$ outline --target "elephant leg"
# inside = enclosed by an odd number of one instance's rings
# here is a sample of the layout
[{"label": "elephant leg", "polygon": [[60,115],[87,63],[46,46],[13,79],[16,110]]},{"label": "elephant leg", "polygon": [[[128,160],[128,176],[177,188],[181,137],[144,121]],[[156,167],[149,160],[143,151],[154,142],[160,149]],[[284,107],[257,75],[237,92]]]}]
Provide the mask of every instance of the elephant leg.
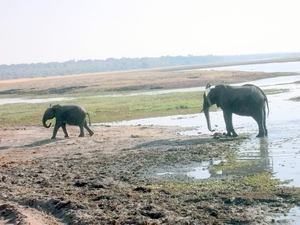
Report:
[{"label": "elephant leg", "polygon": [[86,120],[84,126],[89,133],[90,136],[93,136],[94,134],[94,133],[88,126]]},{"label": "elephant leg", "polygon": [[51,138],[51,139],[55,139],[56,137],[57,132],[61,125],[57,123],[56,123],[54,127],[53,134]]},{"label": "elephant leg", "polygon": [[84,125],[82,124],[80,124],[79,127],[80,128],[80,132],[79,137],[84,137],[84,128],[83,130]]},{"label": "elephant leg", "polygon": [[64,137],[66,138],[70,137],[69,136],[66,129],[66,123],[63,123],[62,126],[63,131],[65,135]]},{"label": "elephant leg", "polygon": [[229,112],[223,110],[223,114],[226,126],[227,134],[225,135],[230,136],[237,137],[238,135],[235,131],[233,127],[232,120],[232,114],[233,113]]},{"label": "elephant leg", "polygon": [[265,132],[265,136],[268,136],[268,131],[266,125],[266,118],[264,118],[264,124]]},{"label": "elephant leg", "polygon": [[266,115],[264,114],[266,114],[264,109],[263,109],[261,110],[260,110],[257,114],[253,116],[253,119],[257,122],[259,130],[259,132],[257,136],[255,137],[263,137],[267,136],[266,119]]}]

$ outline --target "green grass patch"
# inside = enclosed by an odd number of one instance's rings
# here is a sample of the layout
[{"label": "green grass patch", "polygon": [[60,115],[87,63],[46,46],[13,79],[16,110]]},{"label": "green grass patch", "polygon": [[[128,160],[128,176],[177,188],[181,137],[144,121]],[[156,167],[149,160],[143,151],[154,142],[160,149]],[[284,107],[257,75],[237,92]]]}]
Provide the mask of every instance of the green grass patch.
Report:
[{"label": "green grass patch", "polygon": [[[87,109],[90,115],[92,123],[109,122],[134,119],[173,115],[199,113],[202,109],[202,92],[186,92],[184,93],[173,93],[154,95],[123,96],[115,97],[104,97],[98,96],[84,97],[61,102],[55,102],[51,104],[77,104],[81,105]],[[47,107],[49,107],[50,103],[41,103],[31,104],[28,103],[24,104],[14,104],[0,105],[0,120],[1,126],[26,125],[37,125],[41,124],[42,117]]]},{"label": "green grass patch", "polygon": [[44,112],[47,107],[45,105],[39,104],[10,104],[6,105],[1,105],[0,108],[0,122],[1,126],[9,126],[28,125],[37,125],[42,124],[42,117]]},{"label": "green grass patch", "polygon": [[98,122],[107,122],[143,118],[152,117],[173,115],[182,114],[187,114],[196,113],[201,111],[202,101],[201,94],[199,97],[199,93],[177,93],[154,95],[145,95],[125,97],[106,97],[88,98],[78,99],[77,103],[84,105],[91,112],[91,116],[94,118],[93,121]]},{"label": "green grass patch", "polygon": [[270,173],[260,173],[262,174],[257,174],[247,177],[244,179],[245,185],[249,185],[251,187],[256,190],[271,190],[277,188],[278,186],[286,183],[286,181],[281,181],[278,179],[272,179],[272,174]]}]

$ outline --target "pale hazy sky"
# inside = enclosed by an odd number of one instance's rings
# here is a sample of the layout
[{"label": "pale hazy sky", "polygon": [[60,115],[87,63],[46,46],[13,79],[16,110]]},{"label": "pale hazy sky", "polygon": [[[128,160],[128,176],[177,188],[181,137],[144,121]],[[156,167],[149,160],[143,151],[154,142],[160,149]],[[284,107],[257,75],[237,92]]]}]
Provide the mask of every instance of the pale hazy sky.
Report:
[{"label": "pale hazy sky", "polygon": [[36,63],[41,62],[61,62],[70,60],[118,58],[151,57],[187,55],[222,55],[285,52],[300,52],[300,0],[294,0],[24,0],[0,0],[0,64]]}]

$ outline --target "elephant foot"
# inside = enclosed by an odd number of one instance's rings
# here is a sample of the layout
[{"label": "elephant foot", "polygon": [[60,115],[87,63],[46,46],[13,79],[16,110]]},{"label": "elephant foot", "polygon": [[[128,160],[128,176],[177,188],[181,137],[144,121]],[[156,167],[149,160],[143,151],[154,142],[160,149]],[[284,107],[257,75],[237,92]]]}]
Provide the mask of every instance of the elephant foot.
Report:
[{"label": "elephant foot", "polygon": [[237,137],[238,135],[233,129],[232,133],[232,137]]},{"label": "elephant foot", "polygon": [[54,136],[52,137],[50,138],[52,139],[56,139],[56,137]]},{"label": "elephant foot", "polygon": [[231,134],[229,131],[226,135],[226,136],[231,137],[237,137],[239,135],[235,133],[235,132]]},{"label": "elephant foot", "polygon": [[92,136],[94,135],[94,132],[90,132],[89,135]]},{"label": "elephant foot", "polygon": [[77,137],[84,137],[84,134],[81,134]]}]

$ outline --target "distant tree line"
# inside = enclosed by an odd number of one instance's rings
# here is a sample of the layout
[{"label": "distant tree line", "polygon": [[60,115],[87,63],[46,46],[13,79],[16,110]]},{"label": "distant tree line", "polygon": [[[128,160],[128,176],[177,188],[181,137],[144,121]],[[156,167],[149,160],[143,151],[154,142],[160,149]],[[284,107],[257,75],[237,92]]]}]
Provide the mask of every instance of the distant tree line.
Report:
[{"label": "distant tree line", "polygon": [[136,58],[120,58],[122,59],[109,58],[105,60],[70,60],[66,62],[35,63],[31,64],[22,64],[0,65],[0,80],[12,79],[29,78],[43,77],[59,75],[60,76],[75,74],[93,73],[100,72],[117,71],[121,70],[144,69],[184,65],[203,64],[221,62],[239,61],[246,60],[253,60],[274,58],[299,56],[299,53],[274,53],[272,54],[261,54],[243,55],[221,56],[208,55],[202,56],[166,56],[154,58],[150,57]]}]

